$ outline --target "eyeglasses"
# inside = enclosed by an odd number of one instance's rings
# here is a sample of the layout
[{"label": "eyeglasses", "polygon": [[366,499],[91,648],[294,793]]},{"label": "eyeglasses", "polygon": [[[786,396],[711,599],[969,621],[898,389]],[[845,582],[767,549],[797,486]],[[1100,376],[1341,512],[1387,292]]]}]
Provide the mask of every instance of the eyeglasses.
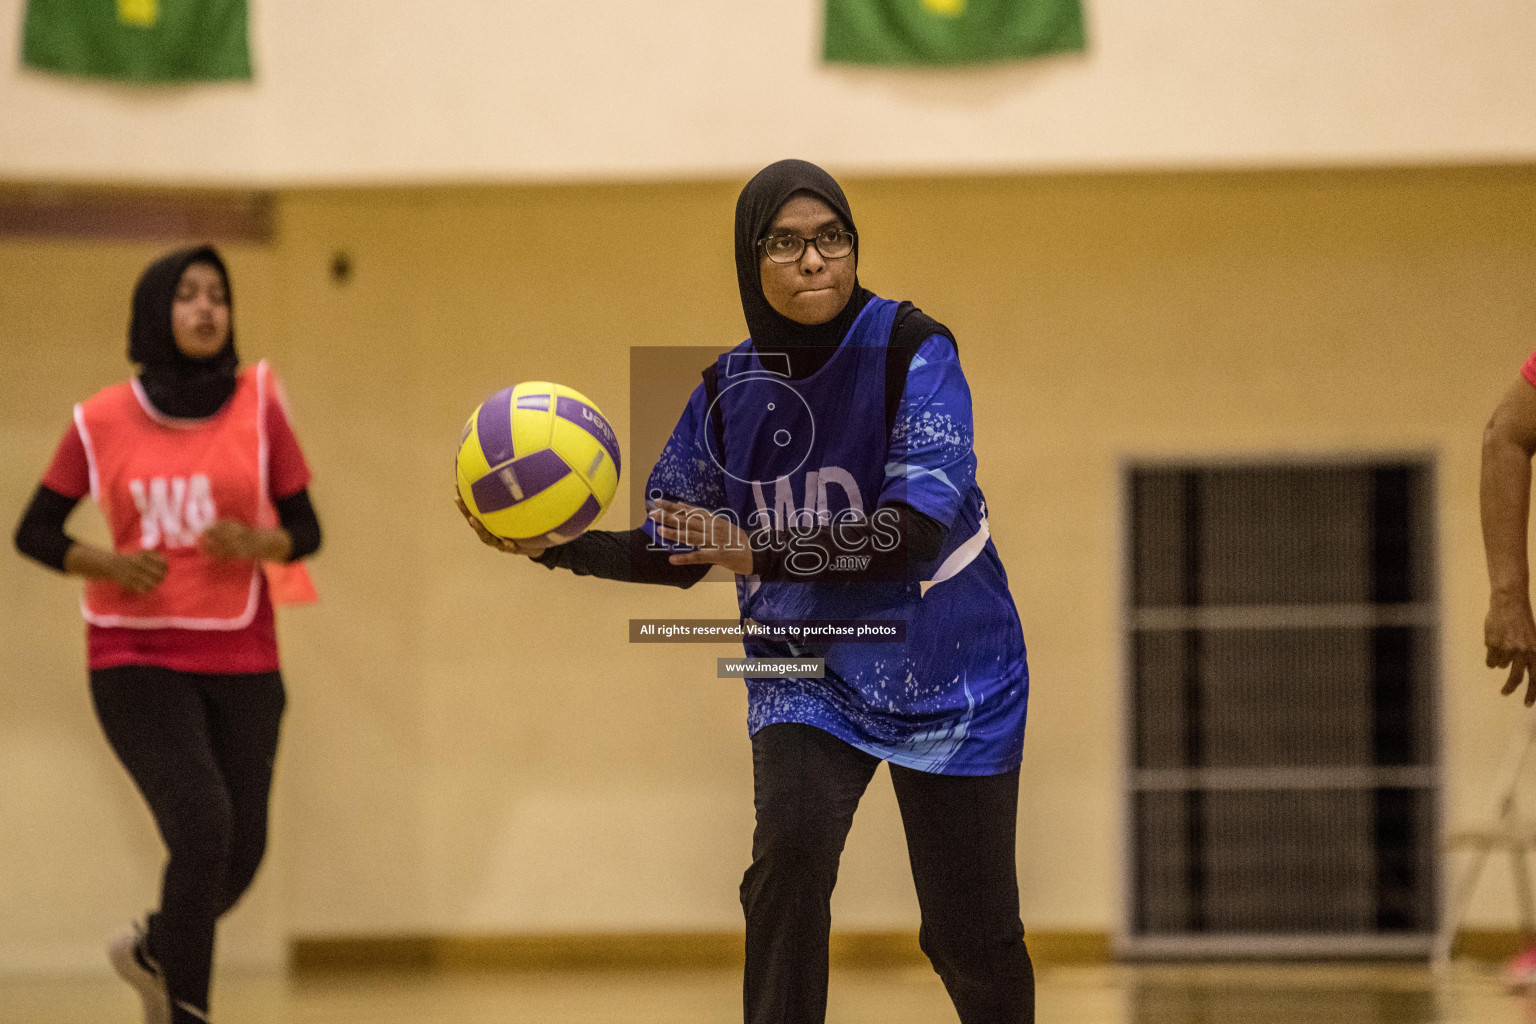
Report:
[{"label": "eyeglasses", "polygon": [[838,259],[846,257],[853,251],[855,236],[853,232],[839,228],[830,228],[820,232],[813,238],[807,238],[793,234],[774,234],[758,241],[757,246],[771,262],[782,264],[794,263],[802,257],[808,243],[813,244],[822,257],[828,259]]}]

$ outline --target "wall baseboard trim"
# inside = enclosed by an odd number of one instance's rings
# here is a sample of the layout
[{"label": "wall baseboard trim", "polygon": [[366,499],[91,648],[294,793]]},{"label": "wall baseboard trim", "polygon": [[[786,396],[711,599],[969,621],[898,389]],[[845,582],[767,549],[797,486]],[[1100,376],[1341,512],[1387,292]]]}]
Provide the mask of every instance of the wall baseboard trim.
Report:
[{"label": "wall baseboard trim", "polygon": [[[292,941],[290,965],[299,975],[379,970],[398,971],[637,969],[733,968],[743,964],[743,935],[730,932],[529,935],[427,935],[307,937]],[[885,968],[928,964],[912,931],[837,931],[831,935],[830,959],[833,966],[844,968]],[[1043,931],[1030,933],[1027,939],[1032,958],[1038,964],[1103,963],[1110,959],[1110,935],[1091,931]]]},{"label": "wall baseboard trim", "polygon": [[[405,935],[315,936],[292,941],[289,964],[298,974],[380,971],[555,971],[559,970],[740,968],[742,961],[742,934],[733,932],[694,932],[686,933],[616,933],[512,935]],[[830,959],[833,967],[871,969],[928,965],[913,931],[837,931],[831,936]],[[1111,936],[1105,931],[1034,931],[1026,936],[1032,959],[1039,966],[1107,963],[1113,960]],[[1528,944],[1527,936],[1514,929],[1463,930],[1454,946],[1455,957],[1495,963],[1509,959]]]},{"label": "wall baseboard trim", "polygon": [[1475,929],[1459,931],[1452,949],[1452,956],[1480,961],[1499,962],[1509,959],[1531,944],[1532,937],[1517,929]]}]

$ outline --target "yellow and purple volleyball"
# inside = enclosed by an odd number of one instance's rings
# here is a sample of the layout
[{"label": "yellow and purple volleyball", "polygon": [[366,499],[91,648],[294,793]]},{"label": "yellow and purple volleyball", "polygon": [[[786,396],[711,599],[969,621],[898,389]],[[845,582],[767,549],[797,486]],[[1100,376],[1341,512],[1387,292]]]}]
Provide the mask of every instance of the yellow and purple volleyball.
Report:
[{"label": "yellow and purple volleyball", "polygon": [[615,432],[594,403],[572,388],[547,382],[524,382],[494,393],[473,412],[466,423],[457,460],[457,489],[469,511],[494,535],[513,540],[540,539],[556,544],[571,540],[592,525],[612,502],[620,476],[620,454]]}]

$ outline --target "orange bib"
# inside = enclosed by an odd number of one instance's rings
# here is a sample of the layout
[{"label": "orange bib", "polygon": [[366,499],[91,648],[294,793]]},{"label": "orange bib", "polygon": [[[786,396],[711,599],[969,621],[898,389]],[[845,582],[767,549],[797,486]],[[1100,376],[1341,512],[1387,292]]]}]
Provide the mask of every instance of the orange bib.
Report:
[{"label": "orange bib", "polygon": [[105,579],[87,581],[81,606],[86,620],[97,626],[161,629],[239,630],[252,623],[258,604],[262,565],[248,560],[216,561],[199,550],[200,535],[219,519],[233,519],[254,527],[276,525],[269,493],[266,415],[274,384],[266,362],[241,372],[233,397],[213,416],[202,421],[168,418],[153,408],[136,379],[107,388],[75,408],[74,418],[88,458],[92,494],[104,513],[118,553],[155,550],[167,560],[167,573],[160,585],[146,594],[134,594]]}]

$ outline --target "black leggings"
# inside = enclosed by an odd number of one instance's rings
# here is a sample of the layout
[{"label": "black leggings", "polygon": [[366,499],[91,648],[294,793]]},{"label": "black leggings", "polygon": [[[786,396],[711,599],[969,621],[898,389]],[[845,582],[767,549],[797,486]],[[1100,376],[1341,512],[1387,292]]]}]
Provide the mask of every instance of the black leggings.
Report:
[{"label": "black leggings", "polygon": [[[148,919],[148,951],[163,970],[171,997],[206,1013],[216,922],[247,890],[263,857],[266,842],[269,793],[285,697],[281,676],[277,672],[241,675],[188,673],[150,666],[125,666],[91,671],[91,691],[98,718],[110,744],[146,800],[168,851],[159,910]],[[176,1010],[175,1021],[196,1019]]]},{"label": "black leggings", "polygon": [[[843,847],[858,803],[880,760],[821,730],[801,724],[775,724],[752,736],[756,816],[751,865],[740,888],[746,919],[745,1021],[749,1024],[822,1024],[826,1009],[831,896]],[[1018,770],[996,776],[946,776],[889,766],[902,817],[921,915],[920,945],[944,983],[963,1024],[1033,1024],[1034,978],[1020,919],[1015,864]]]}]

